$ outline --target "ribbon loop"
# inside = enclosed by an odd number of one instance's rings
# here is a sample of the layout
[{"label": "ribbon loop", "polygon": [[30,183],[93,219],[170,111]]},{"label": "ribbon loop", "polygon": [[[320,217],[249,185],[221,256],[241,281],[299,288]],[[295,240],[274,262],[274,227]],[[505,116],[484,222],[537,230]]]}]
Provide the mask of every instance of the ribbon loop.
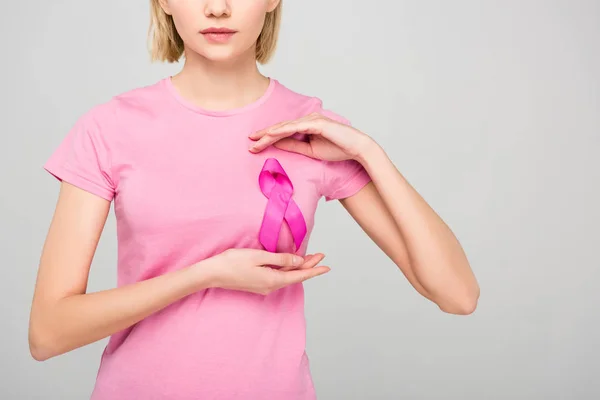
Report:
[{"label": "ribbon loop", "polygon": [[271,252],[275,252],[284,219],[289,227],[293,237],[296,251],[299,249],[306,235],[307,231],[306,223],[300,209],[297,204],[292,198],[294,189],[291,181],[278,160],[274,158],[267,158],[259,175],[259,185],[262,192],[268,200],[264,213],[259,235],[259,240],[265,249]]}]

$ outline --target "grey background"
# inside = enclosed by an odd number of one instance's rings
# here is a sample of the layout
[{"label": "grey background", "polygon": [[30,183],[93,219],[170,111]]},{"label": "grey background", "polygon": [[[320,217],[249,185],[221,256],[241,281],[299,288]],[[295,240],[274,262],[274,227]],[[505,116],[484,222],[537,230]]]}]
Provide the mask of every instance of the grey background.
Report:
[{"label": "grey background", "polygon": [[[600,2],[591,0],[535,1],[412,1],[286,0],[280,48],[273,62],[262,70],[293,89],[323,98],[326,106],[350,119],[354,125],[373,136],[387,151],[400,170],[451,226],[466,249],[483,291],[477,312],[467,318],[444,314],[412,289],[395,267],[336,202],[320,205],[309,250],[325,252],[332,273],[307,283],[308,350],[319,399],[599,399],[599,265],[597,253],[599,216]],[[39,256],[58,193],[58,183],[41,169],[43,163],[80,114],[114,94],[153,82],[180,69],[177,65],[149,64],[146,49],[148,1],[61,1],[8,2],[3,8],[2,40],[1,201],[0,245],[2,250],[0,393],[2,399],[86,399],[91,392],[104,340],[39,364],[30,357],[27,344],[27,322]],[[93,291],[113,287],[116,282],[115,222],[111,214],[92,268],[89,287]]]}]

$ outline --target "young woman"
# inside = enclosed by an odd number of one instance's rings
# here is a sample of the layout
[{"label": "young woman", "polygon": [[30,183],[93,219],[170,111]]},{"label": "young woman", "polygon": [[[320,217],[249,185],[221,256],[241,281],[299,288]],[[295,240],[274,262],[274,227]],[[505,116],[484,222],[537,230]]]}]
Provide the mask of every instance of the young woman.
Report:
[{"label": "young woman", "polygon": [[[121,94],[83,114],[43,167],[62,182],[59,197],[42,254],[31,313],[29,339],[32,356],[41,361],[111,336],[102,357],[92,398],[96,400],[169,399],[315,399],[306,351],[302,282],[327,272],[330,268],[318,265],[325,255],[305,253],[319,199],[338,200],[366,233],[389,256],[418,292],[448,313],[469,314],[475,309],[480,290],[462,249],[449,228],[399,173],[380,146],[368,135],[350,126],[344,118],[323,108],[320,99],[293,92],[276,80],[261,75],[256,63],[266,63],[275,48],[282,7],[279,0],[152,0],[152,51],[155,59],[173,62],[186,57],[181,73]],[[117,221],[118,245],[118,288],[86,294],[87,274],[112,203]]]}]

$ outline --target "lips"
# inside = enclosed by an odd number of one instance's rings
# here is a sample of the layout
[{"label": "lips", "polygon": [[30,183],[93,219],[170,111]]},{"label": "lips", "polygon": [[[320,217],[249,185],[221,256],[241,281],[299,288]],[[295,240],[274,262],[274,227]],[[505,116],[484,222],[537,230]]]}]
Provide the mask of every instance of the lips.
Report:
[{"label": "lips", "polygon": [[220,44],[227,43],[232,36],[236,33],[236,31],[228,28],[220,27],[210,27],[212,28],[207,28],[199,32],[205,37],[205,39],[211,43]]},{"label": "lips", "polygon": [[205,34],[231,34],[236,32],[235,30],[227,28],[221,27],[210,27],[212,28],[207,28],[201,31],[200,32],[200,33]]}]

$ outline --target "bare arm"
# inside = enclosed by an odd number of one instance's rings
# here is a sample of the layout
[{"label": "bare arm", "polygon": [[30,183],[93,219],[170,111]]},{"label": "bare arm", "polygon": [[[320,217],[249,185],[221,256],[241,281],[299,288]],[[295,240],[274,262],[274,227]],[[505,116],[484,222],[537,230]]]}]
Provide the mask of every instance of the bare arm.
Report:
[{"label": "bare arm", "polygon": [[[250,148],[250,152],[257,153],[272,145],[278,148],[322,160],[341,160],[352,159],[361,163],[373,181],[353,195],[341,199],[341,203],[382,250],[394,261],[418,292],[438,305],[442,311],[455,314],[470,314],[476,309],[480,293],[478,284],[461,245],[451,230],[397,169],[385,152],[373,139],[344,122],[317,113],[313,113],[292,121],[287,121],[251,133],[248,137],[255,141]],[[294,140],[291,136],[299,132],[310,135],[311,141]]]},{"label": "bare arm", "polygon": [[397,266],[417,292],[429,300],[434,301],[432,297],[420,283],[411,264],[407,248],[401,233],[380,196],[374,184],[370,182],[361,190],[353,196],[340,200],[340,202],[348,212],[355,220],[363,230],[372,240]]},{"label": "bare arm", "polygon": [[44,246],[40,262],[30,316],[29,335],[30,350],[33,357],[41,361],[96,341],[128,327],[177,300],[209,285],[209,276],[200,268],[186,268],[124,287],[86,294],[87,283],[90,266],[110,208],[109,202],[63,181],[56,208]]},{"label": "bare arm", "polygon": [[[121,287],[87,294],[87,282],[91,263],[110,208],[110,202],[63,181],[55,212],[42,253],[31,310],[29,330],[30,351],[35,360],[42,361],[96,341],[125,329],[174,302],[197,291],[211,287],[220,287],[233,290],[240,290],[266,295],[284,286],[301,282],[329,271],[328,267],[316,265],[324,258],[322,254],[304,257],[288,253],[275,253],[254,249],[231,249],[187,267],[136,283]],[[263,266],[274,265],[284,267],[280,271]]]},{"label": "bare arm", "polygon": [[363,154],[360,160],[372,178],[373,182],[354,195],[341,201],[342,204],[380,248],[395,262],[418,292],[438,305],[442,311],[454,314],[470,314],[475,310],[479,296],[479,287],[462,247],[450,229],[403,177],[380,147],[374,142]]}]

